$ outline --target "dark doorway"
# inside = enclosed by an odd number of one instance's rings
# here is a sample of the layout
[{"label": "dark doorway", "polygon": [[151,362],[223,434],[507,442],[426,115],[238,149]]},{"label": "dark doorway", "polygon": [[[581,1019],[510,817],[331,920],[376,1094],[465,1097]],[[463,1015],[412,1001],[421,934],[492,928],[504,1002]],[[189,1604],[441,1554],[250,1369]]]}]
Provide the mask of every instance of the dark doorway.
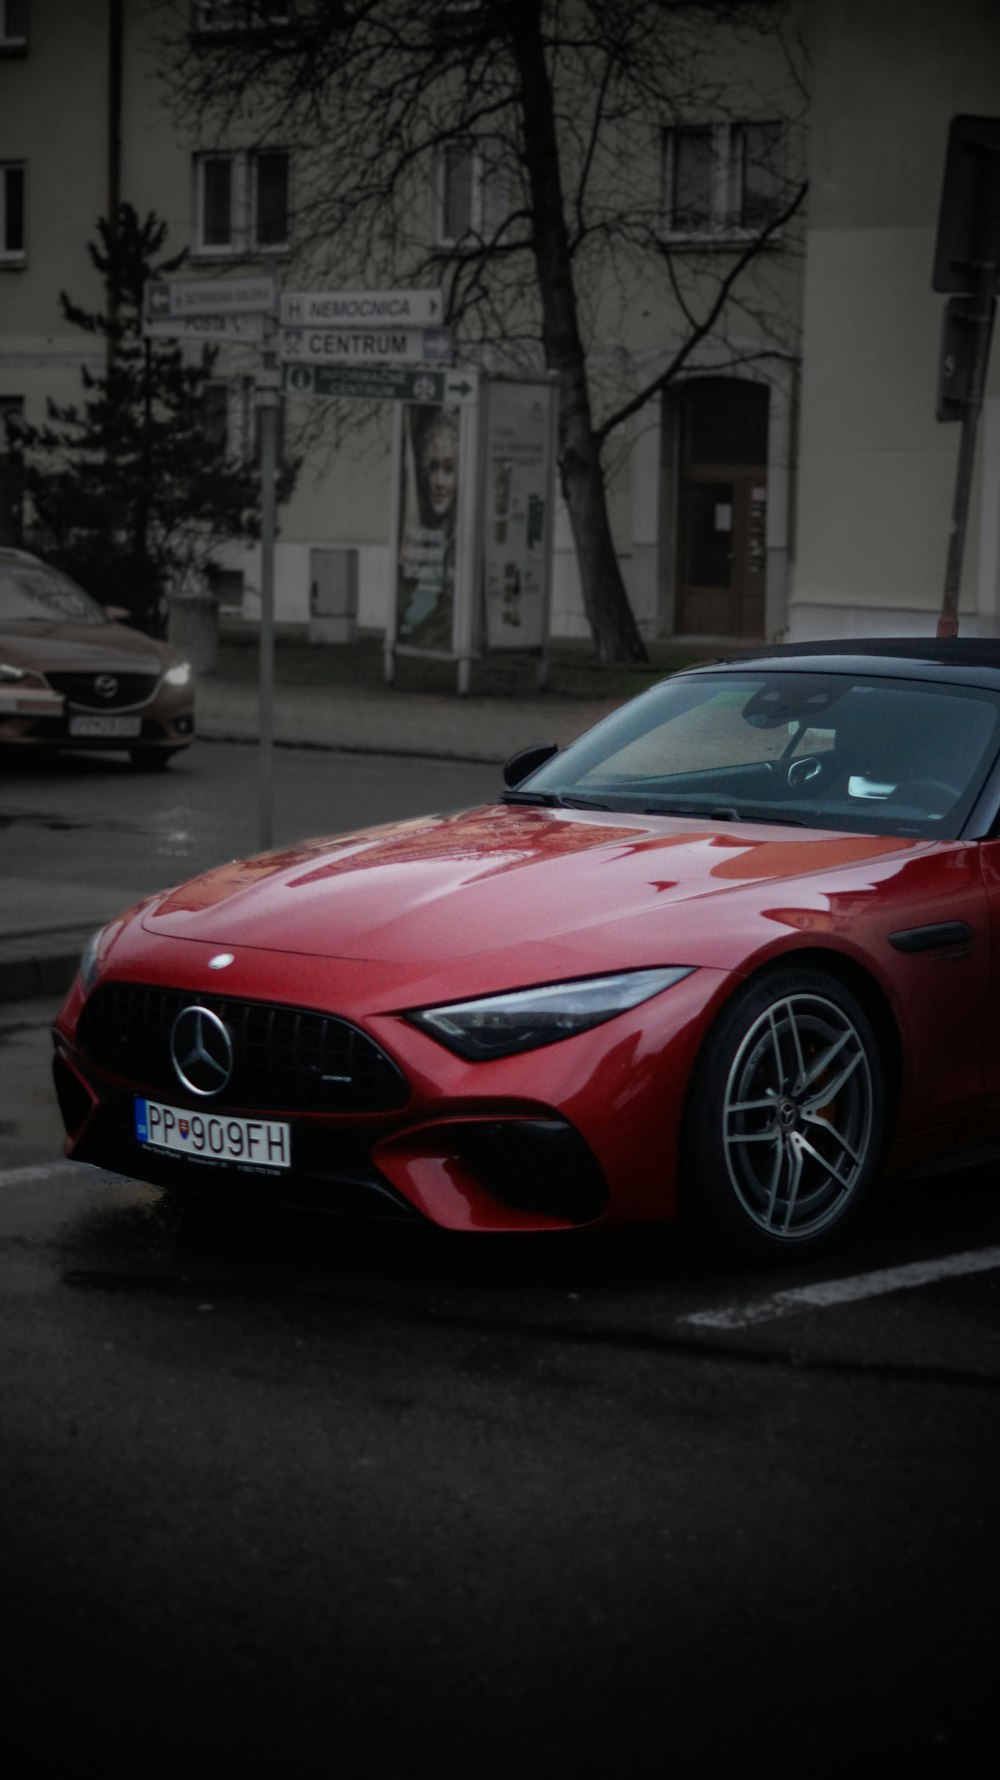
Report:
[{"label": "dark doorway", "polygon": [[690,380],[679,390],[680,452],[678,495],[678,526],[677,629],[682,633],[755,638],[763,636],[765,611],[768,391],[765,385],[739,379],[708,377]]}]

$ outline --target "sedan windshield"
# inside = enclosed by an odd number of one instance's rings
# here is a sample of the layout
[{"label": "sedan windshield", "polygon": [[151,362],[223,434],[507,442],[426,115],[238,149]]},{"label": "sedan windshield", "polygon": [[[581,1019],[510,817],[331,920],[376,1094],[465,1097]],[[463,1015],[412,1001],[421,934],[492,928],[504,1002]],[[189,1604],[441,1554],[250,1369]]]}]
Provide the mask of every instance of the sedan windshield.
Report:
[{"label": "sedan windshield", "polygon": [[80,587],[59,572],[29,563],[21,564],[0,565],[0,623],[70,623],[78,625],[96,625],[108,622],[102,610]]},{"label": "sedan windshield", "polygon": [[640,695],[545,764],[508,795],[514,801],[576,804],[725,821],[752,820],[861,832],[951,838],[957,836],[1000,749],[1000,696],[990,690],[948,683],[802,671],[798,666],[782,670],[683,674]]}]

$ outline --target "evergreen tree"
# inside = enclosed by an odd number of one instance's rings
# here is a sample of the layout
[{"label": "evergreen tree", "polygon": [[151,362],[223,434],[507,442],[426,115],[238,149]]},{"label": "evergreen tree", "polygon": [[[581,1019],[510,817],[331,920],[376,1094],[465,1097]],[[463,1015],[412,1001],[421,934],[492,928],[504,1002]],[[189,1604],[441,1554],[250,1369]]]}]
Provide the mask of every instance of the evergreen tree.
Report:
[{"label": "evergreen tree", "polygon": [[[83,404],[48,403],[46,424],[20,428],[25,490],[29,501],[28,545],[69,573],[103,603],[123,606],[136,626],[152,635],[166,634],[169,590],[204,580],[214,550],[225,539],[250,540],[259,534],[259,478],[252,464],[233,458],[205,426],[206,390],[217,352],[203,347],[197,364],[173,341],[142,337],[144,287],[149,279],[176,271],[185,255],[160,259],[167,230],[152,212],[143,219],[125,202],[113,222],[101,218],[87,252],[106,285],[106,312],[88,313],[62,292],[60,301],[65,320],[105,343],[105,370],[99,375],[83,369]],[[278,496],[288,498],[294,468],[283,471]]]}]

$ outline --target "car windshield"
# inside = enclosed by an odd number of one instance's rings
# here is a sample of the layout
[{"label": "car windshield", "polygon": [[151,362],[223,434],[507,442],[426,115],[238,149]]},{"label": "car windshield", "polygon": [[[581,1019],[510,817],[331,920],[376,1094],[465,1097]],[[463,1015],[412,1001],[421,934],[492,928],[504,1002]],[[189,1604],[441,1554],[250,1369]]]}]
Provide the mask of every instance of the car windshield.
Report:
[{"label": "car windshield", "polygon": [[858,677],[797,669],[679,675],[640,695],[542,766],[507,795],[514,801],[570,804],[719,819],[776,822],[851,831],[953,838],[959,834],[1000,748],[1000,696],[990,690],[942,682]]},{"label": "car windshield", "polygon": [[0,623],[70,623],[78,625],[105,624],[107,620],[100,607],[77,585],[58,571],[30,563],[0,563]]}]

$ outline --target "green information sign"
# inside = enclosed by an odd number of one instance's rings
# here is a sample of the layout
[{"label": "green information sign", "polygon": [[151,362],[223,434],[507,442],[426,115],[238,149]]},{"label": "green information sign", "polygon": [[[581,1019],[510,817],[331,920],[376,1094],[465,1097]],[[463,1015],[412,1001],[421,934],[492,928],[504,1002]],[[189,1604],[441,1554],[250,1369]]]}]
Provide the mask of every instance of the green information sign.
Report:
[{"label": "green information sign", "polygon": [[392,400],[437,404],[443,402],[445,391],[445,373],[438,371],[397,368],[389,366],[328,366],[313,364],[285,364],[283,372],[283,387],[287,394],[323,397],[347,397],[374,400]]}]

